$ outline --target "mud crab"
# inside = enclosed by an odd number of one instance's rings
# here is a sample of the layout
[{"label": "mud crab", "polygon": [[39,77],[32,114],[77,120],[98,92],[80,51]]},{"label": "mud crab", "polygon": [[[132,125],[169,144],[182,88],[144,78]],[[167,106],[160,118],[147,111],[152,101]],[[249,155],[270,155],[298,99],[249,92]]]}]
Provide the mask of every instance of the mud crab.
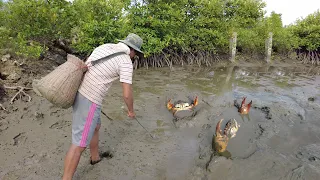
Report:
[{"label": "mud crab", "polygon": [[171,99],[168,100],[167,105],[167,109],[172,112],[174,116],[177,112],[182,111],[191,110],[196,106],[198,105],[198,99],[197,95],[194,99],[188,102],[180,100],[177,101],[173,103],[172,104]]},{"label": "mud crab", "polygon": [[251,99],[250,103],[246,104],[245,105],[246,97],[243,97],[243,99],[241,105],[235,100],[234,101],[235,108],[236,107],[238,108],[238,112],[241,114],[248,114],[250,110],[250,108],[252,104],[252,100]]},{"label": "mud crab", "polygon": [[226,151],[227,146],[230,139],[235,137],[239,127],[241,126],[239,125],[235,119],[230,119],[227,123],[225,127],[223,133],[220,127],[223,120],[222,118],[217,124],[216,127],[216,131],[212,141],[212,148],[218,153],[222,153]]}]

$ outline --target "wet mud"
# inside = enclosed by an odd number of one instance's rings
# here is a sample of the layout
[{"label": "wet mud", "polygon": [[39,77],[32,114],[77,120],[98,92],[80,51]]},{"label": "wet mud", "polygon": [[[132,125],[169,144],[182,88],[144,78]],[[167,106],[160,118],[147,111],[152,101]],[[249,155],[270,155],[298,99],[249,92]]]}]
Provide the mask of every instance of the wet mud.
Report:
[{"label": "wet mud", "polygon": [[[100,132],[100,152],[111,152],[112,157],[106,158],[93,166],[89,164],[90,158],[89,149],[86,149],[81,158],[74,179],[162,179],[190,179],[194,180],[217,179],[279,179],[283,180],[296,179],[317,180],[320,176],[320,72],[319,68],[296,66],[288,64],[268,66],[257,66],[243,64],[236,66],[216,66],[209,68],[191,66],[175,67],[173,71],[167,68],[147,69],[139,69],[134,71],[134,91],[135,109],[139,123],[128,118],[125,112],[126,108],[122,98],[122,91],[119,82],[114,82],[103,104],[102,125]],[[53,107],[51,104],[31,91],[32,102],[17,100],[11,105],[6,100],[2,101],[8,111],[0,111],[0,179],[58,179],[62,176],[64,159],[71,142],[71,130],[72,110]],[[236,119],[240,126],[236,136],[230,139],[225,153],[216,154],[212,148],[212,142],[217,122],[223,118],[223,129],[228,119]],[[195,113],[180,114],[178,120],[166,107],[167,99],[184,100],[190,97],[198,96],[199,102]],[[242,97],[247,97],[247,103],[253,100],[249,114],[242,116],[234,105],[234,100],[241,102]],[[151,138],[149,132],[156,138]],[[7,92],[8,97],[13,95]]]}]

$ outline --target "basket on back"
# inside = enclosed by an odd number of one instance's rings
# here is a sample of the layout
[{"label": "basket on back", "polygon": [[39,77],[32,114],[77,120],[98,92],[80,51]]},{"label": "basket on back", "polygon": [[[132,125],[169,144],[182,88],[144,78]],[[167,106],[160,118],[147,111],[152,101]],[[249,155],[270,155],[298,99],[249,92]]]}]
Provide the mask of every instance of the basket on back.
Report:
[{"label": "basket on back", "polygon": [[74,55],[68,54],[67,57],[67,61],[59,66],[51,72],[45,76],[32,86],[45,98],[54,105],[58,107],[64,108],[68,108],[72,106],[77,92],[82,80],[83,76],[87,69],[85,63]]},{"label": "basket on back", "polygon": [[[41,79],[37,81],[34,80],[32,84],[34,90],[36,94],[41,95],[54,105],[61,108],[68,108],[72,106],[74,102],[77,93],[83,78],[84,74],[88,69],[85,63],[74,55],[68,54],[67,57],[67,61],[59,66]],[[126,54],[124,51],[118,50],[111,54],[96,60],[89,62],[93,66],[99,62],[112,58],[119,55]]]}]

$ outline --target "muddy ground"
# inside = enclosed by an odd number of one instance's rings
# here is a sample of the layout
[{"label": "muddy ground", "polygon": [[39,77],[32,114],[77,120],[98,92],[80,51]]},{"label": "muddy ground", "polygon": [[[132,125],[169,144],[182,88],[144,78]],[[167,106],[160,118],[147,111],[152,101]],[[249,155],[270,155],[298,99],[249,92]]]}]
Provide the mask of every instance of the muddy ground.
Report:
[{"label": "muddy ground", "polygon": [[[232,66],[227,63],[218,63],[210,68],[200,68],[196,66],[176,67],[171,71],[167,68],[134,70],[134,95],[137,118],[156,138],[152,139],[136,121],[127,118],[120,84],[115,82],[105,100],[103,110],[109,117],[102,115],[102,127],[100,133],[100,151],[112,151],[113,158],[105,159],[92,167],[89,163],[89,152],[87,148],[80,161],[74,179],[135,179],[139,180],[148,179],[200,179],[255,179],[303,179],[313,180],[320,179],[320,67],[307,67],[303,65],[290,63],[256,64],[245,62]],[[32,90],[26,91],[33,99],[28,103],[24,96],[10,104],[9,101],[16,91],[7,89],[7,95],[1,102],[7,111],[0,110],[0,180],[23,179],[61,179],[63,171],[63,160],[71,142],[71,130],[72,110],[56,108],[45,99],[36,95]],[[32,79],[38,79],[53,69],[57,64],[43,60],[32,64],[28,62],[20,66],[11,59],[1,63],[0,70],[2,79],[1,83],[9,86],[20,85],[31,87]],[[241,126],[235,138],[231,139],[227,148],[232,157],[212,156],[211,143],[216,124],[222,117],[225,121],[234,117]],[[167,98],[182,99],[198,95],[200,102],[198,112],[194,117],[180,120],[174,123],[172,114],[165,108]],[[249,115],[241,116],[233,105],[233,99],[239,100],[246,95],[248,101],[254,101]]]}]

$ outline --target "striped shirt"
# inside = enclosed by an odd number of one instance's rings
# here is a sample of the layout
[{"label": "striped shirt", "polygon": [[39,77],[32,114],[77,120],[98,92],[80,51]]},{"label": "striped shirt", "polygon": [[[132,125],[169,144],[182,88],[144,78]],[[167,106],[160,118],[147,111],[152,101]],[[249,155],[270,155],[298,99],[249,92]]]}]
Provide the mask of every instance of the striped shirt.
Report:
[{"label": "striped shirt", "polygon": [[[101,105],[104,98],[108,90],[111,86],[113,81],[119,78],[121,82],[132,84],[132,79],[133,67],[132,62],[129,55],[130,51],[129,47],[123,43],[119,42],[118,44],[112,44],[110,43],[101,45],[94,49],[94,50],[87,60],[86,63],[89,67],[87,72],[85,74],[82,82],[78,90],[80,93],[91,101],[99,105]],[[126,52],[123,54],[110,58],[106,60],[102,60],[98,62],[92,66],[91,62],[115,53],[118,52]]]}]

